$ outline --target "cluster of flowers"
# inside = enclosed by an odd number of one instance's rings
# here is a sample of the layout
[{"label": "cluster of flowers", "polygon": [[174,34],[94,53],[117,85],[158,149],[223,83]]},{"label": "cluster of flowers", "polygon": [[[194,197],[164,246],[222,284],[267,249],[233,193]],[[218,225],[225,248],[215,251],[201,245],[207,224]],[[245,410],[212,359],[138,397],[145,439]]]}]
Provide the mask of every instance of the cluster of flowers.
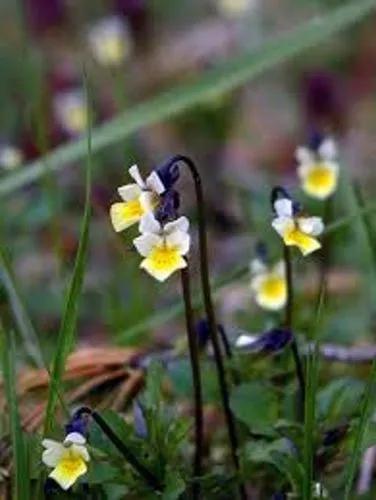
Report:
[{"label": "cluster of flowers", "polygon": [[[337,149],[333,138],[315,136],[308,147],[298,147],[296,151],[296,159],[298,163],[297,173],[300,180],[302,190],[309,196],[321,200],[329,198],[335,191],[338,183],[339,167],[337,160]],[[321,217],[311,217],[303,214],[300,205],[295,203],[286,192],[284,196],[274,201],[274,218],[271,225],[281,237],[286,246],[296,246],[304,256],[308,255],[319,249],[321,245],[317,238],[323,231],[324,225]],[[268,264],[265,252],[259,252],[256,259],[251,262],[251,288],[255,303],[266,310],[278,311],[285,307],[287,299],[287,289],[284,262],[280,261],[272,265]]]},{"label": "cluster of flowers", "polygon": [[169,166],[154,170],[144,181],[137,166],[133,165],[129,170],[129,174],[136,182],[118,187],[118,193],[122,200],[113,204],[110,209],[110,215],[113,226],[116,232],[120,232],[137,223],[140,235],[133,239],[133,243],[138,252],[143,258],[140,267],[147,272],[158,281],[164,281],[176,271],[187,266],[186,257],[190,248],[189,222],[186,216],[178,217],[177,215],[179,200],[177,192],[172,188],[178,177],[178,167],[173,168]]}]

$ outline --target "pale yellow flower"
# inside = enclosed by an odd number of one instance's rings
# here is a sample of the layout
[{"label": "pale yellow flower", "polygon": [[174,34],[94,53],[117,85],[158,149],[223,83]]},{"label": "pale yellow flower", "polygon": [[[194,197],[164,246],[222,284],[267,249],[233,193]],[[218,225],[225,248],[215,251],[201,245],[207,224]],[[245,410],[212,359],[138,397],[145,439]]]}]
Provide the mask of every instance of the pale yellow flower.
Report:
[{"label": "pale yellow flower", "polygon": [[42,455],[42,460],[44,464],[53,469],[49,476],[56,481],[63,490],[68,490],[77,480],[81,476],[87,472],[87,463],[90,459],[88,451],[85,445],[86,441],[85,437],[76,432],[69,433],[62,443],[49,439],[43,439],[42,444],[45,449]]},{"label": "pale yellow flower", "polygon": [[287,297],[287,287],[285,271],[285,267],[283,261],[278,262],[277,264],[271,267],[266,266],[263,262],[256,258],[251,264],[251,288],[256,303],[263,309],[276,311],[281,309],[286,305]]},{"label": "pale yellow flower", "polygon": [[163,226],[156,220],[153,214],[150,212],[141,219],[140,228],[141,235],[134,240],[134,245],[140,254],[145,257],[140,266],[152,276],[159,281],[164,281],[177,270],[185,268],[187,264],[185,257],[190,249],[189,222],[186,217],[181,217],[174,221],[168,223]]},{"label": "pale yellow flower", "polygon": [[121,19],[115,16],[111,16],[98,21],[95,25],[91,27],[88,33],[88,42],[93,55],[100,65],[115,66],[121,64],[129,55],[131,47],[131,42],[130,35],[126,26]]},{"label": "pale yellow flower", "polygon": [[297,172],[300,179],[302,188],[306,194],[314,198],[321,199],[326,199],[334,193],[338,184],[339,166],[336,160],[337,156],[337,151],[335,143],[332,139],[328,138],[323,140],[317,151],[313,151],[305,147],[299,147],[296,152],[296,158],[299,164]]},{"label": "pale yellow flower", "polygon": [[257,6],[260,0],[217,0],[217,7],[221,14],[227,17],[231,18],[235,18],[240,17]]},{"label": "pale yellow flower", "polygon": [[112,204],[110,208],[110,218],[115,231],[120,232],[140,221],[143,216],[157,207],[159,202],[159,197],[165,190],[163,183],[156,172],[154,170],[147,178],[145,182],[142,178],[137,165],[133,165],[128,171],[130,175],[136,182],[125,185],[118,188],[118,192],[123,201]]},{"label": "pale yellow flower", "polygon": [[0,167],[6,170],[12,170],[20,166],[23,160],[23,154],[21,150],[15,146],[8,144],[4,144],[0,146]]},{"label": "pale yellow flower", "polygon": [[61,92],[56,95],[54,99],[54,109],[56,120],[64,131],[68,134],[74,136],[84,133],[86,131],[88,123],[88,112],[87,105],[84,93],[81,89],[74,89],[62,92]]},{"label": "pale yellow flower", "polygon": [[286,246],[294,246],[298,247],[302,254],[305,256],[321,248],[321,244],[316,237],[323,232],[324,226],[321,217],[309,217],[297,214],[294,214],[293,204],[291,200],[287,198],[282,198],[275,201],[274,208],[276,215],[272,223],[273,228],[280,234]]}]

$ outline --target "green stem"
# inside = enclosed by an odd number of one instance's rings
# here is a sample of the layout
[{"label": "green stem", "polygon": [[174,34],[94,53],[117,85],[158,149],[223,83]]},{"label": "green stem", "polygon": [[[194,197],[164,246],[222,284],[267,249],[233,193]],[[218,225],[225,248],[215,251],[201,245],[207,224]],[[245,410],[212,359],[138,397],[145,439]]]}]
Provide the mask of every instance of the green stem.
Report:
[{"label": "green stem", "polygon": [[[292,265],[290,248],[284,245],[284,258],[286,274],[287,290],[287,300],[285,312],[285,327],[291,331],[292,331],[293,321],[293,307],[294,295],[292,273]],[[298,409],[299,413],[299,419],[304,420],[305,390],[305,383],[303,367],[299,354],[298,347],[295,336],[294,334],[291,346],[299,387],[299,405]]]},{"label": "green stem", "polygon": [[194,478],[192,490],[192,496],[194,500],[200,498],[200,488],[199,479],[202,473],[203,439],[203,414],[202,387],[199,362],[199,355],[196,331],[195,330],[191,296],[190,277],[188,268],[181,269],[181,280],[185,310],[186,325],[193,383],[195,407],[195,449],[193,469],[194,473]]}]

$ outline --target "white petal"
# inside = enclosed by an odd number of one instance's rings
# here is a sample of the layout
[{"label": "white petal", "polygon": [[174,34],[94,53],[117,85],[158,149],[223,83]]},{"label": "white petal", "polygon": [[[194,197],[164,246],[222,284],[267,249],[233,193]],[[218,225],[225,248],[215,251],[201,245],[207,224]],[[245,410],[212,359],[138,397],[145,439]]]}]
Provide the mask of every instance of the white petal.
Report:
[{"label": "white petal", "polygon": [[87,462],[90,461],[90,456],[86,446],[81,445],[73,444],[71,448],[74,453],[80,455],[83,459],[83,460]]},{"label": "white petal", "polygon": [[257,292],[259,291],[265,281],[266,277],[267,279],[267,274],[263,273],[255,276],[251,281],[250,286],[252,291]]},{"label": "white petal", "polygon": [[167,223],[164,227],[163,230],[165,234],[170,234],[176,231],[184,232],[188,232],[189,228],[189,221],[187,217],[183,216],[181,217],[180,217],[176,220],[172,222]]},{"label": "white petal", "polygon": [[322,233],[324,229],[324,225],[322,219],[319,217],[302,217],[298,219],[298,225],[301,230],[302,231],[308,235],[317,236]]},{"label": "white petal", "polygon": [[140,232],[144,234],[145,233],[153,233],[158,234],[161,230],[161,226],[159,222],[157,221],[152,212],[147,212],[141,219],[139,227]]},{"label": "white petal", "polygon": [[118,188],[118,192],[121,198],[125,201],[130,201],[136,199],[141,195],[142,191],[138,184],[128,184],[122,186]]},{"label": "white petal", "polygon": [[277,200],[276,200],[274,204],[274,208],[277,215],[277,216],[282,217],[292,217],[293,215],[293,201],[287,198],[282,198]]},{"label": "white petal", "polygon": [[161,245],[163,241],[159,235],[152,233],[146,233],[134,239],[133,243],[137,250],[142,256],[147,257],[155,247]]},{"label": "white petal", "polygon": [[155,193],[148,191],[142,191],[139,198],[140,203],[145,213],[149,212],[153,212],[154,209],[156,205],[156,197]]},{"label": "white petal", "polygon": [[238,337],[235,343],[235,346],[238,347],[243,347],[250,346],[254,343],[257,338],[257,336],[251,335],[242,335]]},{"label": "white petal", "polygon": [[144,189],[146,187],[145,182],[144,182],[140,173],[137,165],[134,165],[130,167],[128,171],[130,176],[133,178],[140,188]]},{"label": "white petal", "polygon": [[86,438],[81,434],[77,432],[72,432],[67,435],[64,440],[64,444],[71,443],[75,444],[82,445],[86,443]]},{"label": "white petal", "polygon": [[146,182],[146,186],[152,191],[160,195],[165,192],[165,187],[162,182],[158,174],[154,171],[147,177]]},{"label": "white petal", "polygon": [[314,161],[314,156],[312,152],[309,148],[301,146],[297,148],[295,153],[295,157],[298,162],[302,164],[313,163]]},{"label": "white petal", "polygon": [[169,247],[175,247],[179,251],[180,255],[185,255],[188,253],[190,246],[190,237],[188,233],[180,231],[174,231],[174,232],[167,235],[166,238],[166,242]]},{"label": "white petal", "polygon": [[298,177],[303,180],[308,176],[312,169],[313,167],[314,169],[315,165],[314,163],[303,163],[299,165],[298,164],[297,171]]},{"label": "white petal", "polygon": [[256,258],[252,260],[250,264],[250,270],[251,274],[258,274],[263,273],[267,270],[267,266],[265,264],[261,259]]},{"label": "white petal", "polygon": [[[46,450],[43,451],[42,456],[42,462],[49,467],[56,467],[65,451],[65,447],[61,443],[53,442],[55,444],[52,446],[48,446]],[[51,442],[53,440],[45,440],[41,443],[45,446],[47,441]]]},{"label": "white petal", "polygon": [[272,226],[282,237],[286,231],[290,229],[292,230],[294,226],[294,221],[291,217],[287,217],[283,216],[282,217],[278,217],[273,220],[272,222]]},{"label": "white petal", "polygon": [[337,147],[335,141],[331,138],[326,138],[321,144],[318,150],[318,152],[321,158],[328,161],[335,160],[337,157],[338,152],[337,151]]}]

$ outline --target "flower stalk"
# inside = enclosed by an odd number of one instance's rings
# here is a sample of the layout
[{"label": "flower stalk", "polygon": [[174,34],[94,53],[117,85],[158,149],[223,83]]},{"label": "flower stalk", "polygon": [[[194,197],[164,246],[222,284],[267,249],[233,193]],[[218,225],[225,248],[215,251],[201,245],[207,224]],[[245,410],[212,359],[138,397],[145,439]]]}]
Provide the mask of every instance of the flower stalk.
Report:
[{"label": "flower stalk", "polygon": [[[180,162],[184,163],[189,170],[194,183],[198,216],[199,243],[200,267],[202,290],[204,301],[204,306],[208,322],[210,334],[210,339],[212,343],[219,384],[231,449],[231,454],[234,466],[238,473],[240,469],[238,454],[238,438],[234,419],[230,405],[230,398],[225,368],[221,348],[220,338],[219,338],[216,318],[211,291],[208,258],[205,207],[204,197],[200,175],[195,164],[189,157],[182,155],[176,155],[168,162],[171,166]],[[246,492],[243,484],[239,484],[239,497],[243,500],[247,498]]]},{"label": "flower stalk", "polygon": [[181,280],[185,310],[185,314],[189,351],[192,374],[194,395],[195,407],[195,448],[193,468],[194,478],[192,489],[192,498],[197,500],[200,496],[200,486],[199,479],[202,473],[203,439],[203,414],[202,389],[199,360],[199,354],[197,336],[195,330],[192,306],[190,280],[189,269],[188,267],[181,270]]},{"label": "flower stalk", "polygon": [[150,470],[145,467],[125,444],[97,412],[87,407],[80,408],[80,413],[82,414],[86,413],[90,415],[103,432],[134,469],[154,491],[162,491],[162,486],[159,480]]},{"label": "flower stalk", "polygon": [[[288,246],[284,245],[284,258],[286,274],[287,292],[287,299],[285,311],[285,327],[292,332],[293,316],[293,305],[294,297],[292,273],[291,251]],[[291,346],[299,387],[299,419],[304,419],[305,391],[305,384],[303,367],[301,361],[295,336],[292,336]]]}]

